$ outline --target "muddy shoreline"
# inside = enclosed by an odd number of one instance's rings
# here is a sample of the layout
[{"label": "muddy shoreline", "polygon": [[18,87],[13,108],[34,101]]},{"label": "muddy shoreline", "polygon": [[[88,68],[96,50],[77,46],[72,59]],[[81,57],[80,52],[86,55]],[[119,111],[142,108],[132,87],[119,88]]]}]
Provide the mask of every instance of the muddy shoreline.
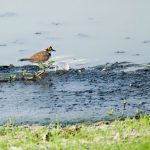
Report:
[{"label": "muddy shoreline", "polygon": [[[148,64],[144,66],[144,65],[135,64],[127,62],[115,62],[117,63],[101,65],[93,67],[77,69],[71,69],[67,72],[61,71],[54,71],[45,73],[43,79],[39,79],[35,81],[30,81],[22,80],[20,75],[20,71],[24,69],[28,70],[28,72],[34,72],[39,70],[36,66],[23,66],[19,67],[11,66],[0,66],[0,74],[1,78],[0,87],[0,124],[4,124],[6,122],[11,118],[13,120],[17,123],[24,124],[47,124],[51,122],[60,122],[64,123],[69,122],[75,123],[77,122],[88,121],[109,120],[114,117],[125,116],[133,116],[138,111],[145,113],[150,113],[150,67]],[[12,74],[16,74],[16,81],[9,82],[6,78],[3,80],[6,74],[8,75]],[[112,114],[110,116],[110,110]]]}]

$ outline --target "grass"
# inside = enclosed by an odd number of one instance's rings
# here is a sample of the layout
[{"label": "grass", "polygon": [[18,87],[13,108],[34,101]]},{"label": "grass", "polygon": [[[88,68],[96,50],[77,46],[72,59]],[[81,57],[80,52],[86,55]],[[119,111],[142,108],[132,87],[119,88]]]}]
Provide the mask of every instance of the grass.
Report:
[{"label": "grass", "polygon": [[30,126],[28,125],[18,125],[9,123],[2,126],[0,126],[0,150],[30,150],[48,150],[46,149],[53,150],[82,150],[86,149],[91,150],[144,150],[150,150],[150,115],[146,115],[138,119],[132,118],[134,119],[126,118],[124,121],[116,120],[112,122],[99,122],[91,124],[86,125],[86,124],[71,125],[65,126],[67,127],[62,128],[58,125],[41,126],[35,125]]}]

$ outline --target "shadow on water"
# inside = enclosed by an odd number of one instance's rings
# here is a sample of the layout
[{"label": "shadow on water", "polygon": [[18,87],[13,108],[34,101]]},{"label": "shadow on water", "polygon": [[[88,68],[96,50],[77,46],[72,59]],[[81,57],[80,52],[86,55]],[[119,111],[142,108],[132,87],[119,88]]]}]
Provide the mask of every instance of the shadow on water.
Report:
[{"label": "shadow on water", "polygon": [[[19,74],[22,69],[26,69],[30,72],[38,71],[38,68],[35,66],[24,66],[20,67],[8,66],[0,66],[0,73],[1,79],[0,86],[0,124],[2,124],[10,118],[14,120],[18,123],[35,123],[46,124],[50,122],[76,122],[85,121],[108,120],[114,117],[118,117],[122,115],[127,116],[133,116],[139,109],[144,113],[150,113],[150,104],[149,100],[150,96],[150,67],[148,66],[145,67],[141,65],[125,62],[117,63],[101,65],[95,67],[76,69],[71,69],[67,72],[59,71],[54,72],[54,71],[45,73],[42,79],[38,79],[34,81],[30,81],[22,80]],[[2,82],[5,74],[16,74],[16,81],[9,82],[9,81]],[[111,115],[110,110],[112,110]]]}]

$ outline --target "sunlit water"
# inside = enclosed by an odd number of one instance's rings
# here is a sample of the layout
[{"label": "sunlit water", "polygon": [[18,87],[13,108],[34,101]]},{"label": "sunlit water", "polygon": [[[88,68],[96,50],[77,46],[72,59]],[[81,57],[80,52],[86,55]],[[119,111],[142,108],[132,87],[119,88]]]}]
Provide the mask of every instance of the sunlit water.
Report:
[{"label": "sunlit water", "polygon": [[150,4],[149,0],[140,1],[142,0],[127,0],[123,1],[117,0],[112,1],[108,0],[77,0],[73,1],[69,0],[29,0],[25,1],[19,0],[15,0],[11,1],[7,0],[0,0],[0,65],[6,65],[13,64],[22,65],[27,64],[17,61],[21,58],[29,56],[41,49],[51,44],[57,51],[53,56],[53,59],[60,62],[65,61],[71,65],[82,65],[101,64],[109,62],[122,61],[127,61],[139,63],[145,63],[149,62],[150,56],[150,33],[149,29],[150,25],[150,21],[149,16],[150,12],[149,8]]}]

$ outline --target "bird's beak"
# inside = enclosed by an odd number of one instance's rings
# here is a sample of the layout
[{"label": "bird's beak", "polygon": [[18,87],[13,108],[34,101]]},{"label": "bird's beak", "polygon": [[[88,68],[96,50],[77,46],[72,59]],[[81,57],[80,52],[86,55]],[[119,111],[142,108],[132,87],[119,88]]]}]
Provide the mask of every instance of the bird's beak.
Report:
[{"label": "bird's beak", "polygon": [[52,49],[52,51],[57,51],[53,49]]}]

